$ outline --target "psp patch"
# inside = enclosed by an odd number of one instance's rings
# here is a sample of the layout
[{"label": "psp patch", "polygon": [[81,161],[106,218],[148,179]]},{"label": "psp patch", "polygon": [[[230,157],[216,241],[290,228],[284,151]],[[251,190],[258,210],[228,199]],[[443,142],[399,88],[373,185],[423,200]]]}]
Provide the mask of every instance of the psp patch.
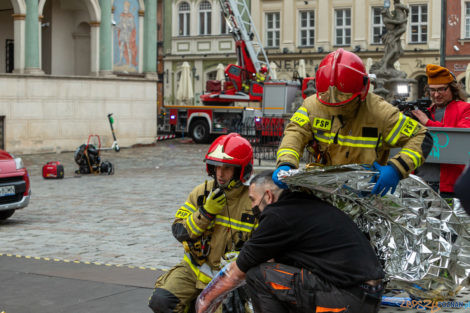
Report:
[{"label": "psp patch", "polygon": [[418,125],[418,122],[410,118],[407,118],[407,120],[403,127],[402,126],[401,133],[402,133],[407,136],[410,137],[414,134],[414,132]]},{"label": "psp patch", "polygon": [[317,118],[315,118],[312,126],[315,128],[328,131],[331,129],[332,124],[331,120],[327,119]]},{"label": "psp patch", "polygon": [[175,217],[175,218],[184,219],[185,219],[192,213],[184,209],[180,209],[176,212]]}]

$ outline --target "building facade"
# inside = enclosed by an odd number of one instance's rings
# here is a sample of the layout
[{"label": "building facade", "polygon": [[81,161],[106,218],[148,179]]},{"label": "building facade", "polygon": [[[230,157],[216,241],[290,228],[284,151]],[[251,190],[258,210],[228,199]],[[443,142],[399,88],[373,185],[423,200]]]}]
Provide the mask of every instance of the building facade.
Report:
[{"label": "building facade", "polygon": [[[200,104],[199,95],[204,91],[206,82],[215,79],[219,62],[225,66],[236,61],[234,40],[222,14],[219,0],[165,0],[164,10],[165,14],[164,55],[164,104]],[[191,67],[194,95],[193,101],[182,103],[175,99],[183,62],[188,62]]]},{"label": "building facade", "polygon": [[[270,62],[275,63],[278,79],[291,80],[298,69],[301,59],[305,61],[307,75],[313,76],[316,68],[326,54],[338,48],[356,52],[368,66],[381,59],[383,52],[381,34],[385,31],[381,12],[384,7],[384,0],[250,0],[251,15]],[[176,103],[174,96],[177,88],[179,67],[182,61],[190,61],[194,69],[194,87],[196,96],[204,91],[205,81],[212,79],[215,68],[220,62],[226,65],[230,62],[235,62],[234,43],[223,25],[218,1],[200,0],[167,0],[168,11],[164,14],[172,18],[171,29],[166,33],[165,66],[165,98],[168,103]],[[439,64],[440,58],[441,20],[441,0],[402,0],[401,2],[409,7],[407,30],[402,39],[404,54],[396,65],[411,78],[416,79],[418,83],[411,86],[411,98],[424,97],[425,73],[425,66],[429,63]],[[393,10],[393,0],[390,8]],[[198,103],[197,97],[194,103]]]},{"label": "building facade", "polygon": [[110,130],[105,131],[107,120],[106,113],[113,113],[116,121],[116,130],[121,146],[152,142],[156,135],[157,57],[157,0],[0,0],[0,77],[3,89],[0,95],[0,127],[1,134],[0,145],[10,151],[21,153],[32,153],[40,151],[72,150],[99,130],[104,142],[112,141]]}]

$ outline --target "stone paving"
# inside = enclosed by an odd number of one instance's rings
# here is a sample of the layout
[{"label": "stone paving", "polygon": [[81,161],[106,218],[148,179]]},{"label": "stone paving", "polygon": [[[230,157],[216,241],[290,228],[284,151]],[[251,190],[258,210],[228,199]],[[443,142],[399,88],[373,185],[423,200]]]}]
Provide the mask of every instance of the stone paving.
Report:
[{"label": "stone paving", "polygon": [[[26,256],[43,257],[167,269],[182,259],[182,247],[171,235],[171,225],[174,213],[184,202],[189,192],[198,184],[208,178],[202,161],[209,145],[197,145],[180,139],[158,142],[153,146],[122,149],[119,153],[104,150],[101,154],[102,160],[110,160],[115,166],[115,175],[75,175],[74,171],[78,168],[73,159],[73,151],[56,154],[23,155],[22,157],[31,177],[32,195],[29,206],[21,210],[17,210],[11,218],[0,223],[0,254],[16,254]],[[60,161],[65,166],[65,178],[61,180],[44,180],[41,175],[42,165],[48,161]]]}]

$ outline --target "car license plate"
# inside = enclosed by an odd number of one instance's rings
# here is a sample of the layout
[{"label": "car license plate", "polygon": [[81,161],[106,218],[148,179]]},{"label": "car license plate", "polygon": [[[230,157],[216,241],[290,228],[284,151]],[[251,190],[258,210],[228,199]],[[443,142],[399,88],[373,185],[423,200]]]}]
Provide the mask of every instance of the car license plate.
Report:
[{"label": "car license plate", "polygon": [[14,195],[15,193],[15,186],[3,186],[1,187],[0,188],[0,197],[9,196]]}]

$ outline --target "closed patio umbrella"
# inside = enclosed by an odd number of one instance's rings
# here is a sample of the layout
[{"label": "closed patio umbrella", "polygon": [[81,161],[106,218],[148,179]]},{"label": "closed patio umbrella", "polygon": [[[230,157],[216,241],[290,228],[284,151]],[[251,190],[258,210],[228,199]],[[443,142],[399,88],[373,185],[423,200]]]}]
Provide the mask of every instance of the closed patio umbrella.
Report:
[{"label": "closed patio umbrella", "polygon": [[176,95],[177,100],[186,102],[194,97],[190,67],[191,66],[187,63],[189,62],[183,62],[181,69],[182,67],[180,78]]}]

